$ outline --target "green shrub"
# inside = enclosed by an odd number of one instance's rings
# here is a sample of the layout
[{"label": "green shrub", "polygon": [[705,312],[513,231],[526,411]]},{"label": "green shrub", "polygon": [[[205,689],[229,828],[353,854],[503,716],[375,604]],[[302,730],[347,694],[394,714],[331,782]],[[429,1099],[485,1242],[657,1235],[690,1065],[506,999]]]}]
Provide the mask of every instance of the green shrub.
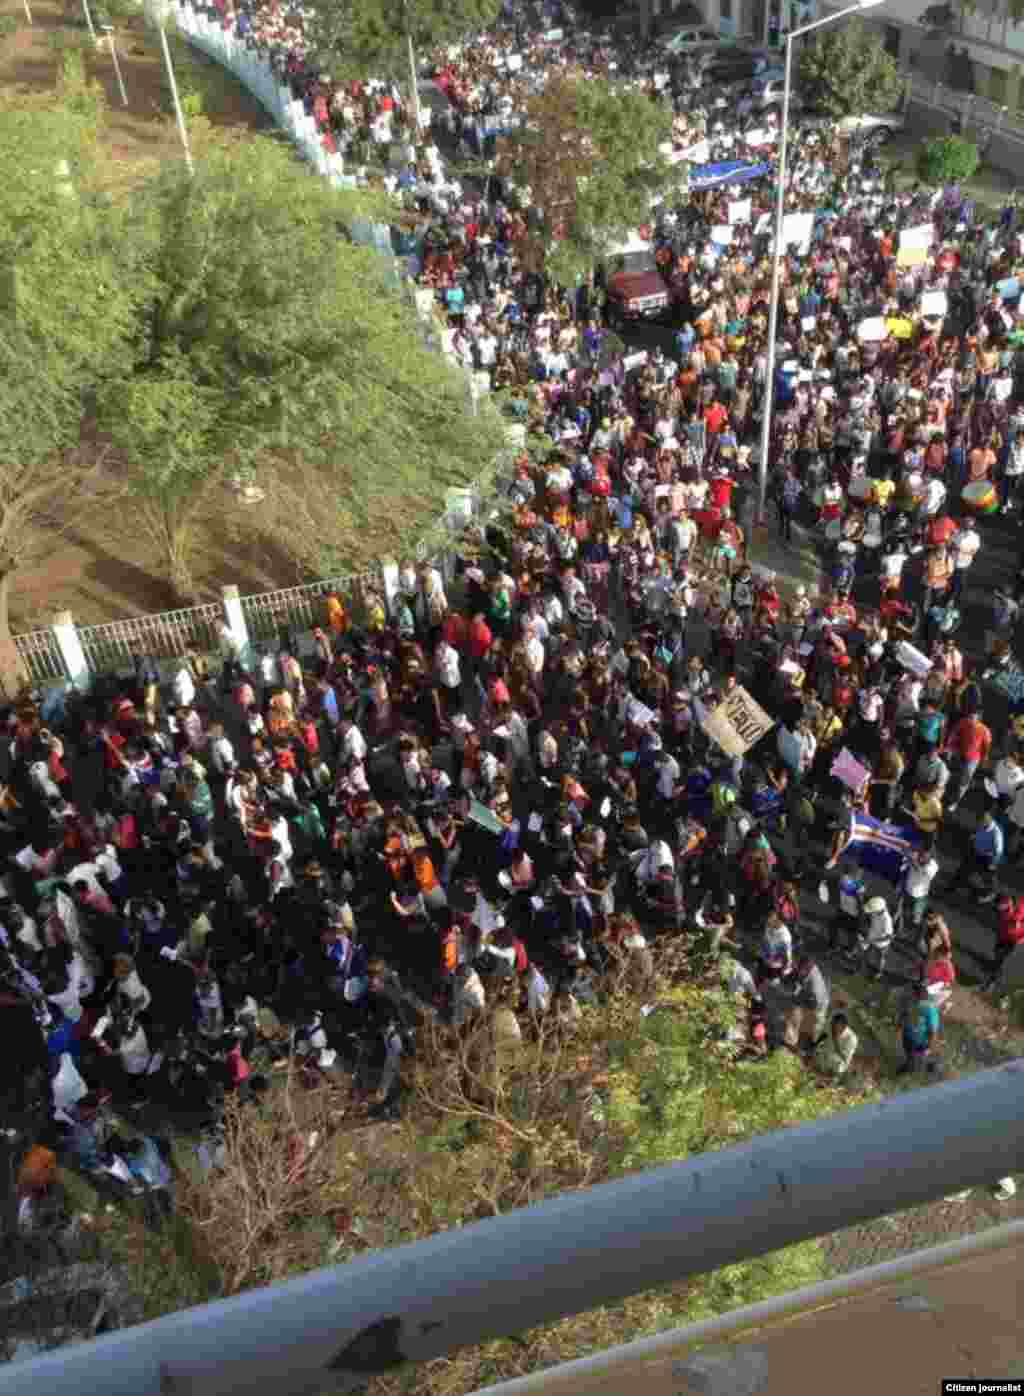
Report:
[{"label": "green shrub", "polygon": [[0,15],[0,39],[7,37],[17,32],[20,23],[15,15]]},{"label": "green shrub", "polygon": [[917,171],[922,180],[934,187],[960,183],[972,177],[979,166],[980,158],[976,144],[960,136],[948,136],[933,139],[925,144],[919,152],[917,160]]},{"label": "green shrub", "polygon": [[72,52],[82,50],[86,44],[91,42],[87,35],[71,28],[61,27],[50,32],[47,37],[47,41],[56,52]]}]

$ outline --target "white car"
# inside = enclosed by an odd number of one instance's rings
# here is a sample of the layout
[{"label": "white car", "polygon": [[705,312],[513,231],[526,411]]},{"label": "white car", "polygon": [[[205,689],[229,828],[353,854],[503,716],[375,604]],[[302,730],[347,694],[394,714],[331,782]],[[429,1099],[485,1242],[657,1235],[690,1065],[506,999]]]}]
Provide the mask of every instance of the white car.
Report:
[{"label": "white car", "polygon": [[722,46],[724,41],[717,32],[705,26],[693,26],[679,29],[658,42],[658,46],[663,53],[670,55],[685,55]]},{"label": "white car", "polygon": [[[879,113],[867,113],[857,116],[851,115],[838,120],[804,106],[796,92],[791,92],[790,111],[792,119],[799,120],[805,125],[816,129],[834,124],[845,134],[859,134],[873,145],[885,143],[905,127],[905,115],[899,112]],[[763,111],[775,107],[781,114],[784,82],[774,78],[757,89],[754,99],[756,107]]]}]

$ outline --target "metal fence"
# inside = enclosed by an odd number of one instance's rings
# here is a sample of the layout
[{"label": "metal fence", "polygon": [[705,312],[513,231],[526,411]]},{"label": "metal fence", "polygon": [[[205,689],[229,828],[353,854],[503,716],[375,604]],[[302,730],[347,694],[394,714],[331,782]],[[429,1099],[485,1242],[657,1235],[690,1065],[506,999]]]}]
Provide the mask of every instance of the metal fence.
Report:
[{"label": "metal fence", "polygon": [[94,673],[114,671],[132,662],[136,654],[143,653],[153,657],[181,657],[189,651],[211,654],[218,646],[220,626],[224,618],[221,604],[209,603],[196,607],[143,616],[79,628],[77,633],[90,669]]},{"label": "metal fence", "polygon": [[332,592],[350,609],[356,592],[366,586],[381,586],[381,574],[378,568],[368,572],[324,580],[271,592],[252,594],[239,598],[250,641],[265,642],[275,639],[282,629],[307,631],[324,622],[323,601]]},{"label": "metal fence", "polygon": [[32,683],[60,682],[68,677],[55,635],[49,630],[19,633],[12,637],[15,648],[23,662]]}]

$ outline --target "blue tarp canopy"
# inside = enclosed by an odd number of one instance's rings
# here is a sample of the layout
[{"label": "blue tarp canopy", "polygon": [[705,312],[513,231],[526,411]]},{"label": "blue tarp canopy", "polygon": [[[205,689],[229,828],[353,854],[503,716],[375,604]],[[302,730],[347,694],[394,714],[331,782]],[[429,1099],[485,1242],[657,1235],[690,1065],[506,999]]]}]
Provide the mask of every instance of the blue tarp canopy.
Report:
[{"label": "blue tarp canopy", "polygon": [[695,167],[689,173],[689,188],[694,191],[704,190],[722,184],[741,184],[769,173],[771,166],[766,162],[754,164],[741,160],[714,163]]}]

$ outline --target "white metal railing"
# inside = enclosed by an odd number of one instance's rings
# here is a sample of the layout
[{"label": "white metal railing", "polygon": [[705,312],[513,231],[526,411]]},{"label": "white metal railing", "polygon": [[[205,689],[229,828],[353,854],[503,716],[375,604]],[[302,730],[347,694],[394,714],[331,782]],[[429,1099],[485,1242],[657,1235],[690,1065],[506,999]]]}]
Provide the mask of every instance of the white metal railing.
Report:
[{"label": "white metal railing", "polygon": [[91,671],[95,673],[119,668],[141,652],[153,657],[181,656],[192,649],[200,653],[211,653],[217,649],[219,627],[224,618],[220,604],[209,603],[196,607],[141,616],[78,628],[77,633]]},{"label": "white metal railing", "polygon": [[56,638],[51,630],[21,632],[12,636],[15,648],[24,664],[30,680],[34,683],[62,680],[66,678],[66,671]]},{"label": "white metal railing", "polygon": [[364,572],[264,593],[252,594],[239,598],[250,640],[265,641],[274,638],[283,627],[306,630],[320,624],[323,618],[321,602],[330,592],[336,593],[343,602],[351,602],[355,589],[361,585],[381,586],[380,568]]},{"label": "white metal railing", "polygon": [[963,1078],[759,1137],[738,1146],[567,1194],[407,1245],[383,1250],[276,1285],[179,1313],[0,1369],[0,1396],[80,1396],[87,1391],[112,1396],[257,1396],[306,1396],[327,1390],[336,1396],[362,1389],[373,1375],[515,1333],[905,1208],[940,1199],[961,1188],[984,1185],[1024,1168],[1024,1059]]}]

